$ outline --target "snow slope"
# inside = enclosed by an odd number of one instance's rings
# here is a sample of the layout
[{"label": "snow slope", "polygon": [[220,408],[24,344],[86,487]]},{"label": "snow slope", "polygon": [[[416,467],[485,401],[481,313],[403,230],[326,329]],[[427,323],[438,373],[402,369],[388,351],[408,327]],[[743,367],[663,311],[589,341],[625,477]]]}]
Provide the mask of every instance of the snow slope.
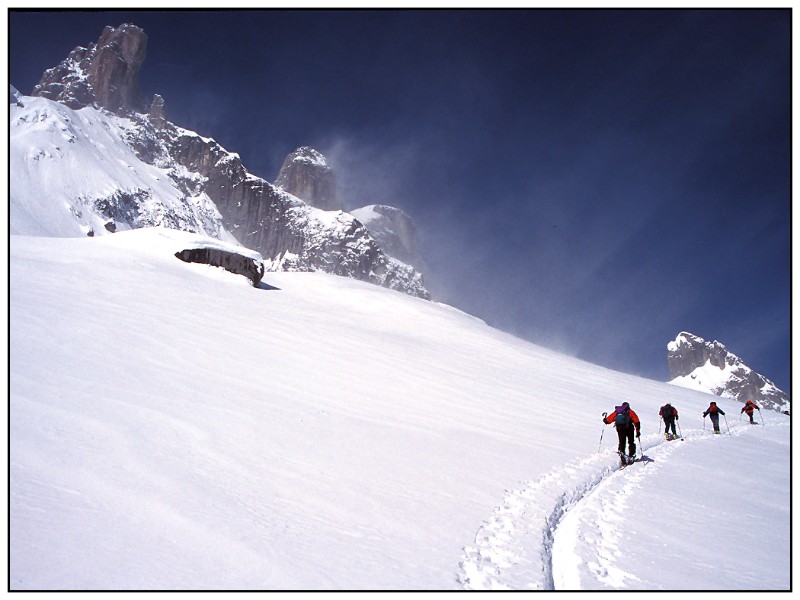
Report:
[{"label": "snow slope", "polygon": [[[192,235],[161,229],[139,229],[96,238],[10,237],[10,589],[30,589],[526,589],[789,589],[789,418],[769,413],[764,427],[739,422],[736,402],[604,369],[523,342],[457,310],[350,279],[316,273],[269,273],[257,289],[243,277],[175,259],[172,252]],[[652,459],[617,471],[613,428],[603,429],[600,415],[627,399],[642,418],[644,453]],[[668,401],[678,407],[685,441],[665,442],[659,432],[658,407]],[[702,412],[713,398],[726,412],[731,435],[714,436],[703,430]],[[663,524],[663,508],[671,508],[672,522]]]},{"label": "snow slope", "polygon": [[[172,179],[179,169],[183,178],[199,177],[174,164],[164,168],[143,163],[125,141],[126,130],[136,127],[130,120],[89,107],[77,110],[43,98],[19,96],[19,103],[10,105],[9,149],[10,189],[9,215],[11,234],[65,237],[107,233],[105,225],[111,220],[117,229],[128,229],[134,226],[168,225],[174,228],[199,232],[229,241],[235,241],[224,229],[218,209],[203,191],[191,196],[180,190]],[[121,213],[115,221],[109,213]]]}]

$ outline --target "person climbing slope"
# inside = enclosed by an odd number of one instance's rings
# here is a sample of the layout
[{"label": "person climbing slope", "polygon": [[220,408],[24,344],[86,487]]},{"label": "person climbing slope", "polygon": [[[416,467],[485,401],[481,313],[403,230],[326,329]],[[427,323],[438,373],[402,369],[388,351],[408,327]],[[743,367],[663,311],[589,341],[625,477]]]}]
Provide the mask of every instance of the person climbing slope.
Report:
[{"label": "person climbing slope", "polygon": [[709,406],[703,414],[704,418],[707,416],[710,416],[714,431],[715,434],[720,434],[719,423],[719,415],[725,415],[724,411],[717,407],[716,402],[711,401]]},{"label": "person climbing slope", "polygon": [[[665,426],[665,435],[667,440],[673,440],[677,438],[675,422],[678,418],[678,411],[668,403],[660,408],[659,415],[663,419]],[[670,435],[670,429],[671,428],[672,432]]]},{"label": "person climbing slope", "polygon": [[750,400],[748,400],[743,408],[742,407],[741,413],[746,413],[749,417],[751,424],[756,424],[753,417],[754,413],[754,410],[759,410],[761,409]]},{"label": "person climbing slope", "polygon": [[[628,402],[624,402],[621,406],[616,406],[614,412],[607,415],[603,414],[603,422],[607,424],[614,424],[616,428],[619,440],[618,453],[623,464],[630,464],[635,460],[636,452],[636,445],[634,439],[634,432],[636,437],[640,437],[640,421],[638,416],[630,407]],[[629,448],[629,453],[625,454],[626,442]]]}]

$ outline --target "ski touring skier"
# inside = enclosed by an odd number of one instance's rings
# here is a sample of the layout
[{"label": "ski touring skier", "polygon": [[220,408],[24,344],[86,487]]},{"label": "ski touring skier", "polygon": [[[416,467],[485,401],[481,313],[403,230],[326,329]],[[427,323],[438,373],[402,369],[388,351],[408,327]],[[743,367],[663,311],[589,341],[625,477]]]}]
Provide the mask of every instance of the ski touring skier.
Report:
[{"label": "ski touring skier", "polygon": [[749,417],[751,424],[758,424],[754,420],[753,415],[754,417],[754,411],[758,409],[760,413],[760,408],[754,403],[750,400],[748,400],[743,408],[742,407],[741,413],[746,413]]},{"label": "ski touring skier", "polygon": [[675,423],[678,419],[678,411],[668,403],[659,409],[659,416],[663,419],[665,427],[665,434],[666,440],[670,441],[677,438],[676,427]]},{"label": "ski touring skier", "polygon": [[[624,402],[621,406],[616,406],[614,411],[607,415],[603,414],[603,422],[606,424],[614,424],[616,428],[619,442],[618,447],[618,451],[622,464],[625,465],[633,463],[636,456],[636,444],[634,440],[634,434],[640,438],[640,421],[638,416],[630,407],[629,402]],[[628,455],[625,453],[626,441],[629,449]]]},{"label": "ski touring skier", "polygon": [[724,411],[717,407],[716,402],[711,401],[709,406],[703,414],[703,417],[710,416],[711,421],[714,429],[714,434],[720,434],[719,423],[719,415],[725,415]]}]

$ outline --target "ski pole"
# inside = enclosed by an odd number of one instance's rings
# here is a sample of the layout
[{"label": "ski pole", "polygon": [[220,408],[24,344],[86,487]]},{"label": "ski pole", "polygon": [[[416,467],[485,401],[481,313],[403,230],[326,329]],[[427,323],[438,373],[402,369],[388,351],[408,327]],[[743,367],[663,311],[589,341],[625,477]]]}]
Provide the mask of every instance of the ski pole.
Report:
[{"label": "ski pole", "polygon": [[764,421],[763,416],[760,410],[760,408],[758,408],[759,416],[762,422],[762,426],[764,426]]},{"label": "ski pole", "polygon": [[704,432],[706,428],[706,417],[704,414],[703,428]]},{"label": "ski pole", "polygon": [[663,422],[663,417],[660,417],[659,426],[658,434],[659,433],[660,435],[661,425],[662,420]]},{"label": "ski pole", "polygon": [[[598,453],[599,453],[601,449],[602,441],[605,429],[605,423],[601,431],[600,444],[598,448]],[[607,415],[607,414],[605,411],[603,414],[604,422]]]},{"label": "ski pole", "polygon": [[682,431],[680,425],[679,420],[676,420],[678,426],[678,430],[680,435],[681,440],[683,440],[684,439],[682,435]]},{"label": "ski pole", "polygon": [[725,423],[728,430],[729,435],[733,436],[732,435],[730,432],[730,429],[725,415],[723,415],[724,420],[725,418]]}]

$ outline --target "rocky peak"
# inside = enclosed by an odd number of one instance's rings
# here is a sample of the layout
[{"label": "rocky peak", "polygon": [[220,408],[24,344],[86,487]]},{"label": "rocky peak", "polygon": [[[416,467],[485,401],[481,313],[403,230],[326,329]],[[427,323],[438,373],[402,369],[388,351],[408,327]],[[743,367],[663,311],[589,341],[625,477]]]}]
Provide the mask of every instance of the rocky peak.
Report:
[{"label": "rocky peak", "polygon": [[760,406],[777,410],[789,410],[790,402],[788,395],[779,389],[767,378],[748,367],[739,357],[732,353],[721,343],[715,340],[709,342],[698,336],[688,332],[681,332],[676,339],[668,344],[668,366],[673,384],[743,401],[752,400]]},{"label": "rocky peak", "polygon": [[343,206],[337,201],[335,177],[324,156],[312,148],[304,146],[297,149],[286,157],[275,182],[276,186],[314,207],[324,210],[341,210]]},{"label": "rocky peak", "polygon": [[668,365],[671,379],[689,375],[698,367],[708,364],[719,369],[724,369],[726,365],[726,360],[735,358],[740,359],[729,354],[725,346],[717,341],[707,342],[702,338],[688,332],[681,332],[676,339],[668,344]]},{"label": "rocky peak", "polygon": [[97,42],[87,48],[77,47],[57,66],[45,72],[31,95],[44,97],[64,104],[74,109],[95,105],[116,113],[143,112],[144,105],[139,86],[139,72],[146,55],[147,37],[142,29],[132,24],[122,24],[118,28],[106,27]]},{"label": "rocky peak", "polygon": [[422,270],[424,265],[419,250],[418,234],[410,217],[400,209],[391,206],[381,205],[369,205],[349,212],[364,225],[386,253],[396,259]]}]

